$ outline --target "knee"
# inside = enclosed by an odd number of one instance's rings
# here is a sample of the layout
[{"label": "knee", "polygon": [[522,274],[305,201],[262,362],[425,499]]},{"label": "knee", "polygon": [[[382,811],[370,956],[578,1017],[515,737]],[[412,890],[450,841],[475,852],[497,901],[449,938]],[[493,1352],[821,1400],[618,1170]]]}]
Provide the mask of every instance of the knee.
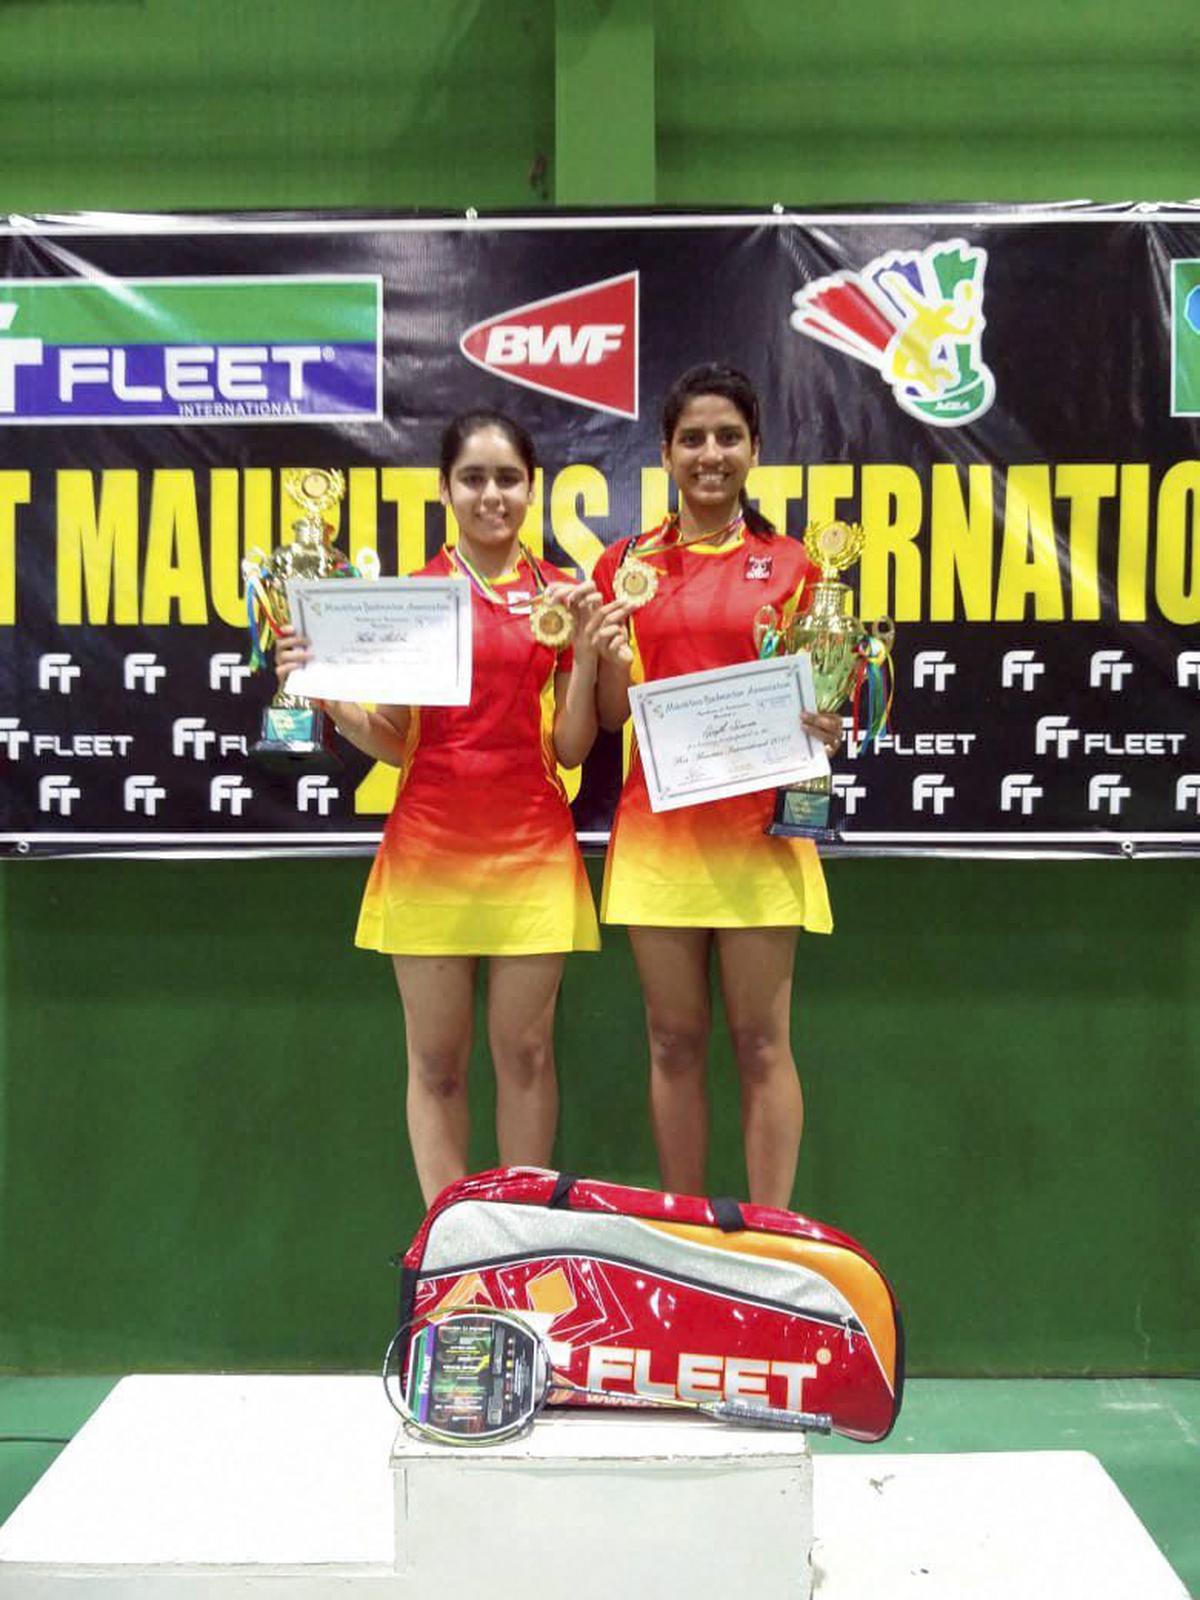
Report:
[{"label": "knee", "polygon": [[492,1053],[497,1080],[506,1087],[520,1091],[528,1091],[554,1077],[554,1063],[552,1045],[549,1039],[536,1036],[530,1036],[513,1040],[492,1040]]},{"label": "knee", "polygon": [[418,1054],[410,1054],[409,1073],[424,1093],[440,1100],[448,1100],[466,1095],[468,1061],[466,1052],[450,1048],[424,1050]]},{"label": "knee", "polygon": [[708,1024],[662,1020],[649,1018],[648,1031],[652,1068],[660,1075],[673,1078],[703,1075],[707,1065]]},{"label": "knee", "polygon": [[731,1026],[730,1033],[735,1057],[742,1082],[750,1087],[766,1083],[780,1073],[794,1074],[795,1069],[788,1038],[771,1029],[753,1025]]}]

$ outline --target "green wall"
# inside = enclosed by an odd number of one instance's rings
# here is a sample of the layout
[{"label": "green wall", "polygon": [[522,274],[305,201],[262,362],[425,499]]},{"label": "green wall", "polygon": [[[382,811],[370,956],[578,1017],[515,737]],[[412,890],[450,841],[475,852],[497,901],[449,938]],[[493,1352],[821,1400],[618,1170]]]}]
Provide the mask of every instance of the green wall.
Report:
[{"label": "green wall", "polygon": [[[768,0],[535,0],[424,5],[367,1],[10,0],[0,11],[0,210],[330,205],[513,208],[558,203],[819,204],[848,200],[1179,197],[1195,191],[1195,23],[1186,0],[1060,5],[1013,0],[1001,16],[914,0],[881,8]],[[402,1130],[400,1016],[386,963],[349,947],[363,861],[226,863],[9,862],[0,867],[0,1369],[369,1368],[387,1339],[394,1295],[387,1255],[409,1237],[421,1211]],[[912,1370],[928,1374],[1195,1371],[1194,1135],[1200,1056],[1200,862],[991,863],[842,860],[829,864],[838,933],[803,942],[795,1022],[810,1117],[795,1203],[860,1235],[890,1270],[906,1312]],[[569,962],[558,1028],[564,1099],[559,1159],[574,1169],[652,1183],[640,1007],[625,938],[614,932],[602,955]],[[714,1191],[743,1189],[730,1060],[717,1045]],[[474,1061],[477,1163],[489,1163],[490,1083],[482,1054]]]}]

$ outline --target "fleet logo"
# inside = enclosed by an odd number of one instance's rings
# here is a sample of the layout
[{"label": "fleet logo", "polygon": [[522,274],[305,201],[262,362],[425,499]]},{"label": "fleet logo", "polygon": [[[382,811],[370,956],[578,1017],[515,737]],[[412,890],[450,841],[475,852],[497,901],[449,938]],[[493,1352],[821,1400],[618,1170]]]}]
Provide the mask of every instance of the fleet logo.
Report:
[{"label": "fleet logo", "polygon": [[1172,261],[1172,325],[1171,412],[1173,416],[1200,416],[1200,259],[1180,259]]},{"label": "fleet logo", "polygon": [[842,803],[847,817],[852,817],[856,814],[859,800],[865,798],[868,792],[866,786],[855,782],[852,776],[845,774],[836,774],[832,776],[832,790]]},{"label": "fleet logo", "polygon": [[171,754],[177,757],[188,756],[197,761],[208,760],[211,751],[224,756],[248,753],[245,735],[219,734],[208,728],[206,719],[198,717],[182,717],[174,720],[172,724]]},{"label": "fleet logo", "polygon": [[61,694],[70,695],[73,682],[81,676],[81,668],[73,662],[71,655],[66,653],[48,653],[39,656],[37,681],[39,690],[49,690],[56,687]]},{"label": "fleet logo", "polygon": [[509,381],[590,408],[633,419],[638,418],[638,374],[639,352],[638,317],[639,274],[635,271],[512,308],[472,326],[460,338],[461,353],[474,364]]},{"label": "fleet logo", "polygon": [[17,718],[5,717],[0,719],[0,751],[10,760],[18,760],[23,747],[28,744],[31,736],[28,731],[22,729]]},{"label": "fleet logo", "polygon": [[48,774],[40,779],[38,787],[38,807],[40,812],[47,813],[55,811],[62,815],[70,815],[75,801],[81,798],[81,790],[66,774]]},{"label": "fleet logo", "polygon": [[158,682],[166,676],[166,668],[159,663],[156,654],[145,652],[129,653],[124,657],[123,680],[125,689],[131,692],[140,686],[145,694],[156,695]]},{"label": "fleet logo", "polygon": [[300,777],[297,782],[297,809],[307,813],[314,804],[320,816],[328,815],[331,804],[338,797],[340,790],[326,776],[317,774],[307,774]]},{"label": "fleet logo", "polygon": [[1200,815],[1200,774],[1184,774],[1175,782],[1174,807],[1177,812],[1184,812],[1193,809]]},{"label": "fleet logo", "polygon": [[1181,688],[1195,687],[1200,689],[1200,651],[1191,650],[1180,652],[1177,657],[1177,685]]},{"label": "fleet logo", "polygon": [[1006,688],[1020,687],[1023,692],[1032,692],[1035,687],[1037,679],[1045,673],[1045,666],[1032,649],[1013,649],[1005,652],[1001,664],[1001,687]]},{"label": "fleet logo", "polygon": [[947,680],[957,672],[956,665],[943,650],[923,650],[916,653],[913,664],[913,688],[922,688],[931,678],[935,693],[944,693]]},{"label": "fleet logo", "polygon": [[218,691],[227,686],[230,693],[240,696],[242,685],[251,674],[251,669],[238,653],[218,653],[210,656],[209,669],[209,685],[211,690]]},{"label": "fleet logo", "polygon": [[234,816],[241,817],[245,802],[252,798],[253,790],[243,783],[238,774],[223,774],[215,777],[210,781],[209,808],[211,812],[219,813],[226,809]]},{"label": "fleet logo", "polygon": [[1087,793],[1087,807],[1089,812],[1099,811],[1103,806],[1109,815],[1119,815],[1123,809],[1124,801],[1130,797],[1132,789],[1122,783],[1122,774],[1096,774],[1089,779]]},{"label": "fleet logo", "polygon": [[123,809],[128,813],[134,813],[140,810],[150,816],[156,815],[158,803],[166,797],[166,789],[159,784],[156,775],[136,774],[126,778],[123,787]]},{"label": "fleet logo", "polygon": [[329,276],[7,280],[0,288],[0,422],[7,424],[156,423],[339,422],[382,418],[382,279],[378,276]]},{"label": "fleet logo", "polygon": [[912,782],[912,810],[919,812],[925,811],[927,801],[931,804],[934,814],[939,816],[944,813],[946,802],[955,796],[955,786],[945,783],[945,774],[934,774],[926,773],[918,775]]},{"label": "fleet logo", "polygon": [[843,271],[811,283],[794,295],[791,328],[875,368],[891,387],[897,404],[909,414],[937,427],[963,426],[988,411],[995,397],[995,380],[982,358],[983,298],[987,251],[954,238],[917,251],[891,251],[870,261],[860,272]]},{"label": "fleet logo", "polygon": [[1009,773],[1002,778],[1000,788],[1000,809],[1007,812],[1018,808],[1023,816],[1031,815],[1037,800],[1043,797],[1044,789],[1035,783],[1033,774],[1025,773]]},{"label": "fleet logo", "polygon": [[1093,652],[1090,659],[1089,687],[1098,688],[1108,685],[1114,692],[1123,692],[1125,678],[1131,675],[1134,669],[1132,664],[1126,661],[1124,651],[1119,649],[1106,649]]},{"label": "fleet logo", "polygon": [[1046,715],[1037,720],[1035,735],[1035,753],[1040,755],[1049,753],[1052,749],[1057,758],[1064,759],[1069,755],[1072,744],[1081,737],[1080,731],[1072,726],[1068,717],[1061,715]]}]

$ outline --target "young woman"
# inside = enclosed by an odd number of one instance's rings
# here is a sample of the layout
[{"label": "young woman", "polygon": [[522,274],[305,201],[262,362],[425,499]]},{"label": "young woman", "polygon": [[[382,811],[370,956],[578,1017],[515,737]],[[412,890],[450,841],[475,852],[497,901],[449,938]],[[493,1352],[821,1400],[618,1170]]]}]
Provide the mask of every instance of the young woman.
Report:
[{"label": "young woman", "polygon": [[[404,1012],[408,1060],[407,1119],[418,1176],[426,1202],[467,1171],[468,1115],[466,1084],[478,963],[488,958],[487,1028],[497,1083],[497,1136],[501,1163],[550,1165],[558,1103],[552,1043],[553,1013],[566,951],[598,949],[597,919],[556,765],[580,764],[595,738],[596,644],[579,628],[574,651],[557,652],[532,632],[531,610],[545,591],[584,614],[597,603],[591,585],[576,585],[524,549],[518,536],[532,497],[536,454],[527,432],[503,414],[477,411],[452,420],[441,439],[440,494],[459,524],[458,544],[442,549],[419,576],[458,577],[472,587],[473,687],[469,706],[444,708],[324,703],[341,734],[366,754],[402,769],[400,788],[366,887],[355,938],[359,946],[391,954]],[[307,640],[288,629],[277,644],[276,665],[281,680],[308,658]]]},{"label": "young woman", "polygon": [[[711,1019],[710,964],[713,947],[740,1080],[742,1122],[751,1201],[785,1207],[790,1203],[803,1121],[803,1098],[790,1044],[790,1007],[798,928],[827,933],[833,926],[822,872],[813,843],[766,836],[775,794],[768,791],[657,814],[651,813],[643,771],[636,752],[615,817],[604,880],[602,920],[627,924],[643,989],[650,1048],[651,1111],[664,1188],[704,1194],[708,1125],[706,1062]],[[654,530],[608,548],[592,575],[605,604],[590,617],[585,630],[603,656],[598,671],[599,719],[606,728],[620,728],[629,712],[629,684],[756,659],[755,614],[769,604],[784,621],[804,604],[816,572],[799,542],[780,535],[745,501],[744,484],[759,455],[760,429],[758,399],[743,373],[708,364],[685,372],[666,397],[662,421],[662,461],[679,490],[679,511]],[[804,720],[832,755],[841,740],[840,717],[815,713]],[[624,591],[633,562],[653,568],[654,580],[640,574],[633,587],[654,592],[635,609],[614,595]]]}]

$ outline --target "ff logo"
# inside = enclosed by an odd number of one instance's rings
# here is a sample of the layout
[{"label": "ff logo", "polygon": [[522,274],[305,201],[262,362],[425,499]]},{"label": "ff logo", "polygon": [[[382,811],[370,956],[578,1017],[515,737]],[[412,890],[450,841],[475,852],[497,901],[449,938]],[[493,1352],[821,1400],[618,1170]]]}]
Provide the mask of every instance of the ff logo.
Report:
[{"label": "ff logo", "polygon": [[144,693],[152,695],[156,693],[158,683],[166,674],[166,669],[158,663],[158,657],[151,653],[132,653],[125,656],[123,678],[125,690],[132,691],[140,685]]},{"label": "ff logo", "polygon": [[241,656],[235,653],[218,653],[210,657],[209,674],[210,690],[220,690],[226,683],[231,693],[240,695],[242,684],[251,674],[251,669],[243,660]]},{"label": "ff logo", "polygon": [[1123,802],[1131,796],[1131,789],[1122,783],[1120,774],[1096,774],[1089,779],[1087,795],[1088,812],[1099,811],[1104,803],[1109,815],[1118,815],[1123,811]]},{"label": "ff logo", "polygon": [[134,813],[140,810],[150,816],[156,815],[158,802],[166,797],[166,789],[159,785],[155,775],[131,775],[125,779],[123,787],[123,807],[126,812]]},{"label": "ff logo", "polygon": [[818,280],[795,293],[790,323],[794,330],[874,367],[892,390],[897,404],[911,415],[937,427],[962,426],[988,411],[995,396],[995,379],[982,358],[983,296],[987,251],[954,239],[933,244],[921,251],[891,251],[870,261],[860,272],[846,271]]},{"label": "ff logo", "polygon": [[1069,753],[1072,743],[1080,738],[1080,732],[1071,725],[1068,717],[1061,715],[1048,715],[1037,719],[1035,740],[1035,754],[1047,754],[1053,746],[1053,753],[1060,759],[1065,759]]},{"label": "ff logo", "polygon": [[1177,657],[1177,683],[1179,688],[1195,687],[1200,689],[1200,651],[1181,651]]},{"label": "ff logo", "polygon": [[62,774],[53,774],[40,778],[38,789],[38,809],[42,812],[56,811],[63,815],[70,815],[75,801],[82,797],[80,788],[73,784],[69,776]]},{"label": "ff logo", "polygon": [[944,774],[926,774],[918,775],[912,782],[912,809],[919,812],[924,810],[927,799],[931,803],[934,813],[939,816],[943,814],[946,801],[954,797],[955,787],[944,782]]},{"label": "ff logo", "polygon": [[241,817],[245,800],[252,798],[253,792],[251,788],[243,784],[238,774],[222,774],[213,778],[210,783],[209,804],[210,811],[219,813],[227,808],[232,815]]},{"label": "ff logo", "polygon": [[0,750],[11,760],[19,759],[21,748],[30,741],[30,733],[20,728],[19,719],[7,717],[0,719]]},{"label": "ff logo", "polygon": [[569,402],[632,419],[638,418],[638,273],[634,271],[513,308],[473,325],[460,337],[460,350],[468,360],[496,376]]},{"label": "ff logo", "polygon": [[44,691],[56,686],[61,694],[70,694],[73,681],[81,676],[81,668],[73,663],[72,657],[65,653],[49,653],[40,656],[38,662],[38,688]]},{"label": "ff logo", "polygon": [[1030,692],[1034,689],[1036,681],[1045,671],[1044,665],[1032,649],[1016,649],[1005,652],[1001,665],[1001,686],[1005,688],[1019,687],[1025,692]]},{"label": "ff logo", "polygon": [[1097,689],[1107,684],[1116,692],[1122,692],[1124,685],[1124,681],[1133,671],[1133,666],[1125,660],[1125,651],[1118,649],[1106,649],[1093,652],[1090,659],[1089,686]]},{"label": "ff logo", "polygon": [[867,794],[866,787],[855,782],[853,776],[846,774],[835,774],[832,778],[833,791],[843,803],[846,816],[851,817],[856,814],[859,800],[865,798]]},{"label": "ff logo", "polygon": [[205,719],[194,717],[176,718],[172,725],[172,754],[177,757],[189,754],[196,760],[206,760],[210,748],[215,742],[216,734],[207,728]]},{"label": "ff logo", "polygon": [[1185,774],[1176,781],[1174,806],[1176,811],[1185,812],[1192,806],[1200,816],[1200,774]]},{"label": "ff logo", "polygon": [[339,795],[339,790],[325,775],[306,774],[297,780],[297,808],[303,812],[308,812],[311,805],[315,805],[320,816],[327,816],[332,801]]},{"label": "ff logo", "polygon": [[1043,796],[1045,789],[1035,784],[1033,775],[1026,773],[1009,773],[1002,778],[1000,789],[1000,809],[1007,812],[1018,808],[1025,817],[1033,812],[1035,802]]},{"label": "ff logo", "polygon": [[928,680],[932,678],[934,693],[943,693],[948,678],[956,673],[957,669],[956,665],[943,650],[924,650],[916,653],[913,665],[913,688],[922,688]]}]

